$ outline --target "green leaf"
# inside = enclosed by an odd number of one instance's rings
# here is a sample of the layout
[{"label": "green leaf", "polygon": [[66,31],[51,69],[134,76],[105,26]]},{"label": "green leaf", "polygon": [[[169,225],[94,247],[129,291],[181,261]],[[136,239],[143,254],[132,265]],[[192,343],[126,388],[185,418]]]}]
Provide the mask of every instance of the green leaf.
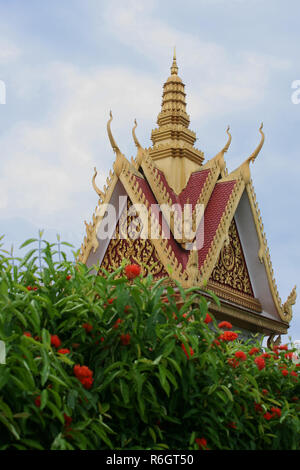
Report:
[{"label": "green leaf", "polygon": [[47,403],[48,399],[48,393],[47,389],[44,389],[41,393],[41,403],[40,408],[41,410],[44,409]]},{"label": "green leaf", "polygon": [[121,379],[120,382],[120,388],[123,399],[125,404],[128,404],[130,400],[129,391],[129,389],[125,381]]},{"label": "green leaf", "polygon": [[228,397],[230,401],[233,401],[233,397],[229,389],[224,385],[219,386],[222,388]]},{"label": "green leaf", "polygon": [[170,387],[166,377],[166,371],[165,367],[159,364],[158,369],[159,367],[159,377],[162,388],[164,389],[167,395],[168,397],[170,393]]},{"label": "green leaf", "polygon": [[21,245],[19,248],[20,249],[34,242],[38,241],[39,240],[35,238],[32,238],[28,239],[22,244]]}]

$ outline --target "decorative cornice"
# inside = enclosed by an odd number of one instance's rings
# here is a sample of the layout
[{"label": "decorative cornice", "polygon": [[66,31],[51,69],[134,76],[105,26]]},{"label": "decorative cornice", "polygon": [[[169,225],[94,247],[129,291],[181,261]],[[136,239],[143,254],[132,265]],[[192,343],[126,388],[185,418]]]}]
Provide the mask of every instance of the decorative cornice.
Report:
[{"label": "decorative cornice", "polygon": [[260,262],[264,263],[270,288],[273,299],[277,310],[280,317],[283,321],[290,322],[292,318],[292,305],[294,305],[296,301],[296,285],[292,290],[286,302],[283,305],[280,297],[276,283],[270,255],[261,215],[256,198],[256,195],[251,178],[246,187],[251,209],[260,245],[258,255]]}]

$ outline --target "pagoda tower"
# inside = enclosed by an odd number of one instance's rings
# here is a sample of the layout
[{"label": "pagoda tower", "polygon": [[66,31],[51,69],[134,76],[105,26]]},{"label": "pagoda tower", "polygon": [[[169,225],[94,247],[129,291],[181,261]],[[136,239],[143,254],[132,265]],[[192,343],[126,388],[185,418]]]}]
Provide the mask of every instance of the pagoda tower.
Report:
[{"label": "pagoda tower", "polygon": [[292,308],[296,300],[296,286],[283,304],[280,299],[274,275],[267,242],[250,172],[250,163],[255,161],[264,143],[263,124],[259,127],[260,140],[254,151],[241,164],[236,170],[228,173],[224,156],[230,147],[231,137],[229,126],[227,130],[227,141],[224,146],[216,155],[205,162],[203,152],[195,148],[196,133],[189,129],[190,120],[186,110],[185,86],[178,74],[175,51],[170,74],[163,87],[162,104],[157,120],[157,127],[152,132],[151,137],[153,145],[149,148],[143,148],[137,139],[135,122],[132,133],[137,150],[136,158],[128,160],[117,145],[111,131],[112,112],[107,124],[108,137],[116,156],[113,168],[102,191],[97,187],[95,169],[92,183],[99,199],[91,224],[86,223],[86,233],[78,260],[90,266],[96,265],[100,267],[97,274],[101,275],[103,268],[109,271],[118,267],[124,259],[141,265],[143,275],[152,274],[155,279],[167,278],[166,283],[173,284],[177,281],[184,287],[197,286],[203,295],[210,297],[210,290],[220,298],[220,306],[211,302],[210,309],[217,319],[230,321],[235,327],[240,329],[246,338],[256,333],[268,337],[270,346],[277,334],[276,342],[280,342],[280,335],[287,333],[292,316]]}]

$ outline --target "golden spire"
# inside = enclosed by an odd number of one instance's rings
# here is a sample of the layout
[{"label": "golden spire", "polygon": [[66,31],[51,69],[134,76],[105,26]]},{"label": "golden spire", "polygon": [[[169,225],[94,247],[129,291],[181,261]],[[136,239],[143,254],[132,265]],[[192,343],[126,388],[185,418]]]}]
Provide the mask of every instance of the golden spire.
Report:
[{"label": "golden spire", "polygon": [[193,147],[196,140],[196,136],[194,132],[188,129],[190,121],[189,116],[186,111],[186,101],[185,86],[178,74],[178,69],[176,57],[176,51],[174,47],[173,61],[171,68],[171,74],[163,86],[163,91],[161,111],[158,116],[157,120],[158,128],[154,129],[151,136],[153,143],[153,148],[150,153],[151,157],[155,160],[171,156],[186,157],[201,166],[203,159],[203,153]]},{"label": "golden spire", "polygon": [[158,127],[152,131],[151,138],[153,143],[153,147],[149,149],[149,155],[156,163],[156,165],[164,174],[170,187],[178,194],[184,189],[192,172],[199,171],[204,158],[203,152],[194,147],[196,140],[196,134],[189,127],[190,120],[186,110],[186,101],[185,86],[178,74],[178,68],[176,58],[176,50],[174,49],[173,59],[171,69],[171,74],[163,85],[163,90],[161,111],[158,115],[157,121]]},{"label": "golden spire", "polygon": [[178,75],[178,67],[176,61],[176,47],[174,47],[173,62],[172,61],[171,71],[171,75]]}]

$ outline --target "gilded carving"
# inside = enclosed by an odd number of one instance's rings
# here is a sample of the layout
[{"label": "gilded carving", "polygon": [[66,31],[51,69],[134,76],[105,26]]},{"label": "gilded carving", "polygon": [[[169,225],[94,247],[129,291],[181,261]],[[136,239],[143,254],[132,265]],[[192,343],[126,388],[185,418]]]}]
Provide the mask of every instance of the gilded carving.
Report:
[{"label": "gilded carving", "polygon": [[224,286],[227,286],[241,293],[254,297],[250,279],[243,253],[234,219],[233,219],[229,228],[229,242],[222,247],[219,258],[215,267],[212,272],[210,279],[215,282]]},{"label": "gilded carving", "polygon": [[[101,264],[101,267],[108,271],[112,271],[120,266],[123,259],[126,259],[139,264],[142,266],[143,274],[146,275],[150,273],[156,278],[168,276],[168,274],[165,270],[157,255],[154,247],[149,239],[139,239],[140,227],[136,220],[130,213],[131,202],[128,197],[127,210],[123,212],[116,227],[114,235],[109,244],[105,255]],[[124,238],[127,232],[129,237]]]}]

